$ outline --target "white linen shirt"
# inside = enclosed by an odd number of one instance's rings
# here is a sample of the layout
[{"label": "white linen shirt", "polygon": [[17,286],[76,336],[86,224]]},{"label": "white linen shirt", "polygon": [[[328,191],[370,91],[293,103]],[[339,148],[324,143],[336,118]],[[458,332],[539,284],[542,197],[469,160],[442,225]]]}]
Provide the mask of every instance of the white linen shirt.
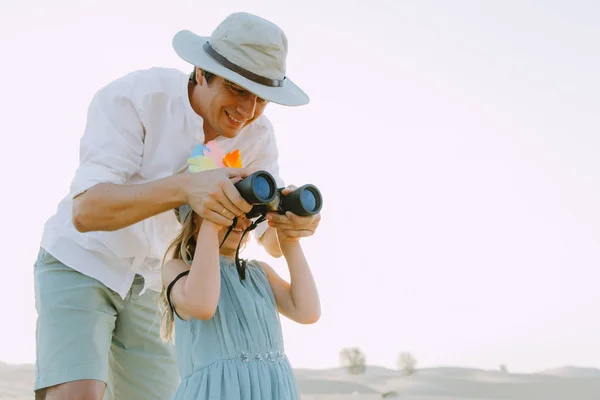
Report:
[{"label": "white linen shirt", "polygon": [[[60,201],[56,213],[46,221],[40,245],[62,263],[101,282],[125,299],[136,273],[145,279],[144,289],[161,290],[160,268],[167,247],[175,237],[180,226],[173,211],[168,211],[122,229],[111,231],[78,232],[72,224],[72,202],[74,197],[101,182],[120,184],[139,184],[165,177],[184,171],[194,146],[204,142],[203,119],[192,110],[188,95],[188,75],[177,69],[152,68],[131,73],[110,83],[95,94],[89,106],[86,127],[80,143],[80,163],[71,184],[69,193]],[[268,170],[274,177],[279,187],[283,186],[278,167],[278,151],[273,126],[263,114],[232,139],[219,137],[215,139],[225,152],[240,148],[244,167]],[[263,222],[255,231],[257,236],[262,235],[268,226]]]}]

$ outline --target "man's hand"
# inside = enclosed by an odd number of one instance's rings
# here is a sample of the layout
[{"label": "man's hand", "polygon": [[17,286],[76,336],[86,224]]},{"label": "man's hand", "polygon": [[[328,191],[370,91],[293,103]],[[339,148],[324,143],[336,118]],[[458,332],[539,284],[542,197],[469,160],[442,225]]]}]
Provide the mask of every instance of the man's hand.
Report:
[{"label": "man's hand", "polygon": [[246,169],[234,168],[220,168],[201,172],[189,173],[184,190],[187,202],[197,214],[203,218],[211,221],[216,224],[223,226],[230,226],[233,222],[233,218],[248,212],[252,209],[252,205],[246,202],[235,187],[234,184],[251,174]]},{"label": "man's hand", "polygon": [[[302,217],[294,214],[288,211],[285,215],[271,212],[267,215],[268,225],[277,229],[277,235],[280,243],[289,242],[296,242],[302,237],[308,237],[313,235],[319,225],[321,218],[320,213],[310,216]],[[289,186],[282,191],[282,195],[287,195],[297,188],[294,186]]]}]

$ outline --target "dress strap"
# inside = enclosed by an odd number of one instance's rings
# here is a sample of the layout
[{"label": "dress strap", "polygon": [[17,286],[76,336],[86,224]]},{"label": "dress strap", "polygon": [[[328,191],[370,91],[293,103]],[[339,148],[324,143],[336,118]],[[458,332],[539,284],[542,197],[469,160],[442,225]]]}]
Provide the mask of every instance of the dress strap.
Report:
[{"label": "dress strap", "polygon": [[175,311],[171,301],[170,294],[171,291],[174,284],[182,277],[189,274],[190,270],[187,270],[177,275],[168,286],[166,296],[167,294],[167,299],[170,307],[174,313]]}]

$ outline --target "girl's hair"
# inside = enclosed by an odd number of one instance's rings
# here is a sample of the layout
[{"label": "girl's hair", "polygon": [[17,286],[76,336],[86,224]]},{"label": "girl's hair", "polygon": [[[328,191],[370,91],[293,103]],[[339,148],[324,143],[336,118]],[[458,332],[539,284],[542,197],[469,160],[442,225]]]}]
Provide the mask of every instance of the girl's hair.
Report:
[{"label": "girl's hair", "polygon": [[[191,261],[195,252],[196,246],[196,241],[194,237],[194,232],[195,228],[194,217],[195,213],[192,211],[183,223],[181,230],[176,238],[172,242],[167,249],[162,265],[164,266],[168,260],[175,259],[180,259],[191,266]],[[167,288],[163,284],[159,300],[159,307],[161,314],[160,336],[164,341],[174,343],[174,313],[169,303],[167,296]],[[240,245],[240,251],[244,249],[248,239],[248,235]],[[175,209],[176,215],[179,221],[179,209]]]},{"label": "girl's hair", "polygon": [[[196,243],[194,236],[194,220],[192,211],[182,225],[181,231],[169,246],[165,254],[163,261],[163,268],[168,260],[175,259],[181,259],[185,261],[192,259],[195,251]],[[160,335],[163,340],[167,342],[173,343],[174,335],[174,317],[173,310],[170,305],[167,296],[167,288],[162,284],[162,290],[159,299],[159,306],[161,313],[161,318]],[[178,214],[178,209],[175,209],[176,214]]]}]

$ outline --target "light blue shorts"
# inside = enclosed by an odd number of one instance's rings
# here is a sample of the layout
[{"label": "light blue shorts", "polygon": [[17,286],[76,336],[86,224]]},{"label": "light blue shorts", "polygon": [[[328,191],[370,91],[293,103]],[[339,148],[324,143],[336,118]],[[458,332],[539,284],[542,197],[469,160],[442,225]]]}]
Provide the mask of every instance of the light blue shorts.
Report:
[{"label": "light blue shorts", "polygon": [[35,390],[81,379],[93,379],[108,383],[104,400],[165,400],[170,398],[180,382],[174,347],[162,341],[159,334],[160,322],[158,311],[158,293],[149,290],[139,296],[144,282],[142,276],[137,276],[125,300],[101,283],[64,265],[42,248],[34,267],[35,304],[38,315],[36,329],[36,351]]}]

